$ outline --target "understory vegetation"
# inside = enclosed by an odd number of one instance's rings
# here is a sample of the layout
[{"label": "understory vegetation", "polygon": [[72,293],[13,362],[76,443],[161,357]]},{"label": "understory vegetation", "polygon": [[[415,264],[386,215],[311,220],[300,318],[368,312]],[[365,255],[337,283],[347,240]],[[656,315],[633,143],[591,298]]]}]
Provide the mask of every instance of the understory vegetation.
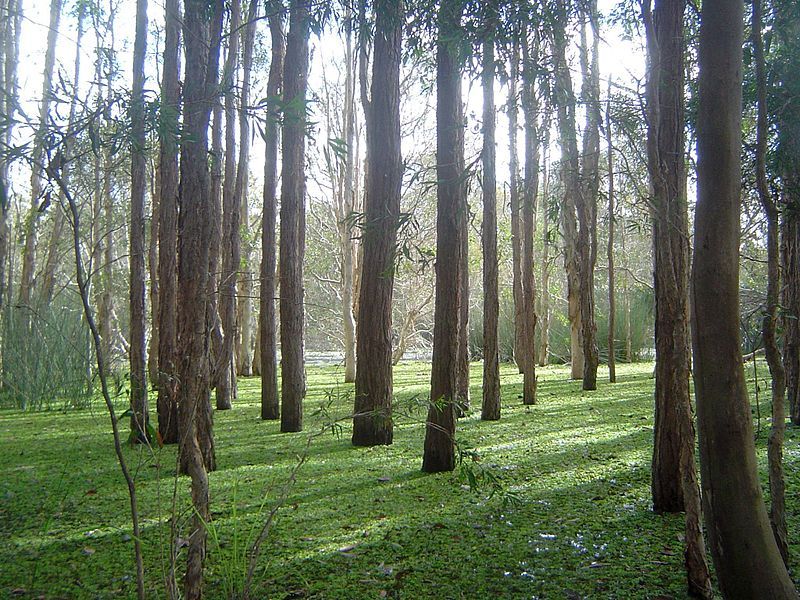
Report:
[{"label": "understory vegetation", "polygon": [[[472,364],[472,411],[459,421],[457,440],[462,463],[452,474],[424,475],[419,468],[430,373],[428,364],[409,362],[396,367],[394,381],[397,404],[394,445],[359,449],[350,444],[352,389],[338,367],[310,367],[304,433],[278,434],[279,423],[259,420],[259,379],[239,380],[240,399],[235,409],[214,414],[218,470],[209,474],[212,500],[206,587],[207,598],[237,597],[243,584],[250,544],[275,507],[280,504],[260,556],[254,579],[253,598],[684,598],[683,515],[656,515],[651,511],[650,466],[653,438],[653,363],[617,365],[617,384],[601,383],[597,391],[583,393],[580,381],[570,381],[568,365],[540,368],[538,405],[522,406],[522,377],[510,364],[502,367],[502,419],[496,423],[479,420],[480,363]],[[113,450],[107,415],[98,403],[93,408],[43,412],[1,411],[0,421],[0,597],[109,598],[136,596],[128,502]],[[176,447],[159,448],[126,447],[138,486],[148,597],[165,597],[164,574],[169,567],[170,519],[176,514],[179,546],[192,515],[188,478],[175,479]],[[748,367],[761,474],[766,482],[765,451],[769,420],[769,384],[766,366],[759,365],[758,379]],[[788,489],[800,484],[798,430],[788,428],[784,453]],[[797,494],[787,494],[788,531],[798,531],[800,511]],[[797,570],[798,542],[792,537],[790,569]],[[289,483],[293,470],[303,459],[294,484]],[[128,401],[124,393],[116,400],[123,411]]]}]

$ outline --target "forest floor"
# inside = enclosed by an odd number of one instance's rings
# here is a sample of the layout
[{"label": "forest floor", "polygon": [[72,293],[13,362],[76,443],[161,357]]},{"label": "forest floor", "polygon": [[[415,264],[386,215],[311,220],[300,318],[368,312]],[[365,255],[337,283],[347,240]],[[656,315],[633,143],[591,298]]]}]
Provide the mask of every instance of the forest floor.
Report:
[{"label": "forest floor", "polygon": [[[472,366],[473,409],[458,424],[457,440],[465,460],[453,474],[424,475],[420,469],[430,365],[410,362],[394,370],[399,409],[392,447],[352,448],[347,414],[352,410],[352,386],[343,384],[339,367],[310,367],[304,433],[280,434],[278,423],[259,421],[258,378],[239,380],[239,399],[233,410],[214,414],[218,468],[210,477],[213,522],[206,570],[208,599],[235,597],[243,582],[249,544],[277,502],[281,504],[259,560],[253,598],[547,598],[685,598],[682,558],[682,516],[656,516],[651,510],[649,484],[652,436],[652,364],[618,366],[618,383],[610,385],[602,368],[597,392],[582,392],[564,367],[540,368],[538,404],[527,408],[520,403],[521,377],[509,364],[503,367],[503,409],[499,422],[480,422],[480,363]],[[98,402],[93,410],[34,413],[0,411],[0,597],[67,598],[116,598],[136,595],[127,491],[115,460],[108,417]],[[171,513],[184,525],[190,517],[187,478],[178,478],[173,510],[175,447],[149,450],[125,447],[138,483],[148,597],[163,598]],[[800,499],[800,430],[788,429],[785,455],[792,566],[796,572],[800,555]],[[769,387],[763,369],[759,381],[759,456],[762,473],[768,427]],[[301,457],[306,457],[293,486],[285,485]]]}]

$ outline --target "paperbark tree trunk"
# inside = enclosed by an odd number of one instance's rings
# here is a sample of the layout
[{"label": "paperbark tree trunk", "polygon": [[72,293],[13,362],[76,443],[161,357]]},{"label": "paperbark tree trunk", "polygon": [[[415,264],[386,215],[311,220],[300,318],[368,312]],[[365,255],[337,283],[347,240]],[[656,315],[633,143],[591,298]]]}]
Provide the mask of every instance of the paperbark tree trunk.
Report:
[{"label": "paperbark tree trunk", "polygon": [[466,191],[464,181],[464,137],[463,108],[461,96],[461,60],[455,40],[460,39],[462,3],[458,0],[443,0],[438,11],[438,32],[436,56],[437,70],[437,107],[436,111],[437,133],[437,232],[435,309],[430,404],[427,418],[422,470],[426,472],[452,471],[455,467],[455,445],[456,405],[458,390],[458,339],[462,282],[462,247],[463,223],[466,218]]},{"label": "paperbark tree trunk", "polygon": [[304,329],[303,282],[303,260],[305,248],[305,160],[306,94],[308,71],[309,11],[310,5],[308,0],[290,0],[289,28],[284,68],[284,105],[281,207],[280,212],[280,320],[282,390],[281,388],[281,432],[302,431],[303,405],[306,389],[303,348]]},{"label": "paperbark tree trunk", "polygon": [[697,127],[698,195],[695,221],[695,247],[692,276],[692,323],[695,384],[699,430],[704,512],[710,547],[722,594],[727,598],[799,598],[773,537],[758,478],[750,409],[742,362],[739,327],[739,240],[741,188],[740,167],[742,91],[743,1],[707,0],[702,5],[699,53],[699,106]]},{"label": "paperbark tree trunk", "polygon": [[403,167],[401,153],[400,96],[400,76],[403,2],[399,0],[382,0],[375,5],[375,21],[374,52],[370,98],[363,97],[367,131],[367,160],[364,208],[365,218],[362,241],[363,259],[361,273],[359,309],[356,335],[355,408],[352,443],[358,447],[392,443],[393,435],[392,406],[392,312],[395,250],[399,223]]},{"label": "paperbark tree trunk", "polygon": [[[482,188],[483,210],[482,233],[483,268],[483,379],[481,420],[496,420],[500,419],[501,400],[500,389],[498,325],[499,319],[499,286],[497,242],[496,152],[495,127],[495,98],[494,93],[495,71],[494,39],[491,35],[482,45],[483,133],[482,165],[483,171]],[[492,13],[486,22],[486,31],[493,31],[496,24],[496,14]]]},{"label": "paperbark tree trunk", "polygon": [[191,493],[193,510],[192,531],[188,536],[187,563],[184,581],[184,595],[189,600],[203,598],[203,569],[206,552],[207,526],[211,519],[206,455],[208,443],[212,440],[210,427],[203,422],[203,414],[211,411],[208,365],[209,330],[207,324],[207,288],[210,245],[209,226],[210,191],[207,155],[209,116],[217,88],[217,78],[223,7],[220,0],[209,7],[207,0],[186,0],[183,24],[187,75],[184,86],[184,129],[186,134],[181,149],[180,217],[179,221],[178,304],[180,308],[178,320],[179,340],[178,378],[179,382],[180,450],[182,465],[191,478]]},{"label": "paperbark tree trunk", "polygon": [[178,118],[180,107],[180,95],[179,82],[180,60],[179,56],[181,17],[179,0],[165,0],[165,41],[161,87],[159,168],[160,172],[159,191],[159,235],[158,274],[160,294],[158,312],[158,393],[157,400],[158,428],[163,444],[173,444],[178,442],[178,414],[175,372],[177,344],[177,271],[178,230]]},{"label": "paperbark tree trunk", "polygon": [[236,121],[235,90],[238,61],[241,14],[241,0],[232,0],[230,4],[229,31],[227,53],[222,76],[222,88],[224,92],[225,139],[224,175],[222,197],[222,268],[219,286],[219,306],[223,337],[221,352],[216,358],[217,387],[216,406],[218,410],[229,410],[237,396],[235,345],[238,325],[237,320],[236,287],[240,264],[240,207],[235,193],[236,179]]},{"label": "paperbark tree trunk", "polygon": [[277,353],[277,336],[275,312],[276,272],[277,172],[279,132],[279,108],[281,100],[285,47],[283,28],[284,14],[276,8],[267,8],[272,47],[270,68],[267,85],[267,119],[264,132],[265,152],[262,234],[262,260],[260,272],[260,303],[259,318],[261,374],[261,418],[265,420],[277,420],[280,416]]}]

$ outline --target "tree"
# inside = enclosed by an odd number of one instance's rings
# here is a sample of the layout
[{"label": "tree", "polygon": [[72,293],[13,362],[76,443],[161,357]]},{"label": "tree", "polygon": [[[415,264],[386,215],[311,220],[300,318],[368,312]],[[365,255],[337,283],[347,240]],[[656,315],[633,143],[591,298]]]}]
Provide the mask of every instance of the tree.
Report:
[{"label": "tree", "polygon": [[208,365],[209,330],[207,326],[207,288],[210,245],[209,226],[210,191],[207,156],[209,118],[217,87],[220,37],[222,25],[222,1],[215,1],[210,9],[207,0],[186,0],[184,6],[183,35],[185,42],[186,76],[184,84],[184,135],[181,145],[180,170],[180,198],[178,277],[178,379],[179,383],[180,453],[183,470],[190,475],[193,511],[192,532],[188,535],[187,562],[184,584],[185,598],[194,600],[202,597],[203,567],[206,552],[207,524],[210,520],[208,470],[215,466],[209,463],[209,452],[213,455],[213,441],[209,422],[205,418],[211,411]]},{"label": "tree", "polygon": [[275,2],[267,8],[272,47],[270,68],[267,85],[267,114],[264,128],[265,156],[263,198],[261,279],[260,286],[259,334],[261,370],[261,419],[272,420],[280,418],[279,392],[277,378],[277,346],[274,297],[275,297],[277,192],[277,169],[279,125],[279,108],[281,99],[285,49],[283,26],[284,17],[282,4]]},{"label": "tree", "polygon": [[608,205],[608,233],[607,248],[608,278],[608,324],[607,345],[609,376],[609,383],[616,383],[615,327],[616,309],[615,282],[614,247],[615,209],[614,205],[615,201],[614,174],[612,125],[611,112],[611,79],[609,78],[608,87],[605,130],[607,145],[607,171],[608,181],[607,185]]},{"label": "tree", "polygon": [[400,74],[403,16],[403,0],[381,0],[375,4],[375,27],[371,95],[366,94],[366,81],[362,79],[362,94],[367,132],[367,159],[362,244],[363,254],[356,339],[355,410],[352,441],[357,447],[391,443],[393,438],[392,409],[392,308],[397,237],[400,214],[401,187],[403,175],[400,124]]},{"label": "tree", "polygon": [[701,512],[694,453],[695,437],[689,390],[688,270],[689,251],[684,132],[684,40],[683,29],[685,0],[657,0],[652,12],[649,1],[643,4],[643,16],[646,28],[649,74],[647,85],[647,155],[651,194],[651,216],[653,224],[654,283],[656,307],[655,342],[656,347],[655,418],[651,485],[654,510],[659,513],[686,511],[686,564],[690,595],[710,598],[712,594],[700,522]]},{"label": "tree", "polygon": [[147,0],[137,0],[136,21],[133,60],[133,80],[131,110],[132,135],[131,144],[131,192],[130,267],[130,371],[131,432],[139,442],[147,442],[149,426],[147,388],[145,323],[146,319],[145,300],[145,225],[146,161],[146,136],[144,118],[144,63],[146,51],[147,25]]},{"label": "tree", "polygon": [[222,194],[222,269],[219,287],[219,306],[223,337],[220,354],[216,358],[217,393],[216,406],[218,410],[229,410],[237,394],[236,372],[234,350],[237,333],[236,292],[237,277],[240,263],[240,207],[235,194],[236,178],[236,124],[235,91],[241,23],[241,0],[233,0],[230,4],[228,47],[223,70],[222,85],[224,93],[225,137],[224,179]]},{"label": "tree", "polygon": [[437,141],[436,158],[437,194],[436,290],[435,295],[433,348],[430,405],[427,418],[422,470],[426,472],[452,471],[455,466],[455,439],[456,404],[458,392],[458,337],[461,302],[462,260],[464,227],[463,223],[466,218],[466,193],[464,179],[464,139],[459,46],[462,5],[460,0],[442,0],[437,14],[438,30],[436,48],[437,107],[436,111]]},{"label": "tree", "polygon": [[739,230],[741,181],[740,170],[742,85],[743,1],[707,0],[702,4],[699,52],[699,105],[697,126],[698,186],[692,283],[693,366],[697,405],[705,521],[714,564],[723,596],[730,598],[798,598],[772,534],[758,479],[750,410],[742,362],[739,327]]},{"label": "tree", "polygon": [[157,407],[159,432],[163,443],[176,443],[178,439],[178,422],[175,371],[177,343],[177,284],[178,212],[178,118],[180,107],[179,70],[180,26],[181,20],[179,0],[167,0],[165,7],[165,41],[161,87],[159,170],[159,255],[158,274],[160,291],[159,298],[158,333],[158,388]]},{"label": "tree", "polygon": [[494,28],[496,23],[496,15],[493,7],[489,7],[486,22],[486,37],[482,46],[483,130],[482,164],[483,172],[482,189],[483,211],[482,231],[484,312],[483,319],[483,387],[481,419],[486,420],[496,420],[500,418],[500,400],[499,345],[498,333],[499,303],[497,237],[497,226],[495,114],[494,84],[495,78]]},{"label": "tree", "polygon": [[290,0],[289,28],[284,66],[284,111],[282,157],[280,227],[280,303],[281,371],[282,377],[281,400],[281,432],[302,431],[302,403],[306,389],[303,349],[304,324],[303,303],[303,259],[305,247],[305,172],[306,96],[308,70],[309,4],[308,0]]}]

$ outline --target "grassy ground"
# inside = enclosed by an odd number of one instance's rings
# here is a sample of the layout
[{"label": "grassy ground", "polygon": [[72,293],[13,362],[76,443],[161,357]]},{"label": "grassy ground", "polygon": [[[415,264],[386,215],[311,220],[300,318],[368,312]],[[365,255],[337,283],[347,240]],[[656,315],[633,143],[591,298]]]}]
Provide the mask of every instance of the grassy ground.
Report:
[{"label": "grassy ground", "polygon": [[[490,498],[491,485],[472,491],[464,472],[431,476],[420,473],[424,399],[428,386],[428,365],[412,362],[395,370],[396,393],[406,415],[398,418],[393,447],[353,449],[346,419],[338,437],[330,431],[311,440],[307,459],[278,514],[258,566],[255,598],[683,598],[682,516],[655,516],[649,509],[649,468],[652,433],[652,365],[621,365],[616,386],[601,382],[599,391],[584,394],[563,367],[539,369],[539,405],[521,406],[521,377],[509,366],[503,367],[503,411],[501,422],[481,423],[477,408],[459,422],[458,444],[477,450],[482,460],[469,463],[473,474],[492,473],[503,488]],[[135,585],[126,490],[115,461],[108,418],[99,407],[92,411],[36,413],[0,412],[0,597],[111,598],[134,596]],[[310,368],[305,433],[279,434],[278,424],[258,420],[258,379],[240,381],[240,399],[234,410],[214,415],[219,470],[210,476],[214,525],[207,566],[207,597],[226,598],[242,584],[247,544],[274,504],[308,440],[332,419],[349,414],[352,392],[335,367]],[[174,484],[175,448],[148,451],[125,448],[138,477],[149,597],[162,597]],[[790,539],[798,540],[798,433],[789,429],[786,445]],[[760,381],[761,465],[768,426],[768,386]],[[187,479],[177,481],[176,510],[182,523],[190,517]],[[473,365],[473,404],[480,403],[480,364]],[[795,569],[800,547],[791,547]],[[330,408],[317,411],[328,399]]]}]

